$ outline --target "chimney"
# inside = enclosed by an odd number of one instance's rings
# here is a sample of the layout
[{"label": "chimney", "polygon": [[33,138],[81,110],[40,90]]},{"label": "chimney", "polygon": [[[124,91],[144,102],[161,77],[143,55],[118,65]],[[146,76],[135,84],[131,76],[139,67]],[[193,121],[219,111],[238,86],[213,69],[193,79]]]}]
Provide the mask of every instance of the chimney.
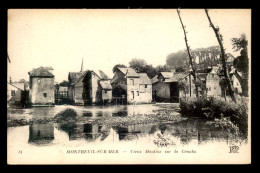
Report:
[{"label": "chimney", "polygon": [[12,83],[11,76],[10,79],[9,83]]}]

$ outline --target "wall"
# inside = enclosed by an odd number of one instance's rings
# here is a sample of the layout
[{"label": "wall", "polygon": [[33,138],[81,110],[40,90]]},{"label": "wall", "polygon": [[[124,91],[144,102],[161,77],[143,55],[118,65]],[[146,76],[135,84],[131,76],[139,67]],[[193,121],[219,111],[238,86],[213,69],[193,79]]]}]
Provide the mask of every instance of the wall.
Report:
[{"label": "wall", "polygon": [[[137,94],[137,90],[139,93],[139,79],[137,78],[127,78],[127,102],[129,103],[133,103],[138,101],[137,96],[138,98]],[[134,82],[132,85],[131,80],[135,81]],[[132,93],[132,91],[134,94],[134,99]]]},{"label": "wall", "polygon": [[170,87],[169,83],[165,83],[157,82],[159,83],[154,83],[153,86],[153,90],[156,91],[156,97],[159,98],[170,99]]},{"label": "wall", "polygon": [[102,99],[111,101],[112,97],[112,90],[107,90],[106,94],[104,89],[103,91],[102,89]]},{"label": "wall", "polygon": [[219,76],[216,74],[209,73],[207,76],[206,83],[207,92],[207,96],[211,97],[215,97],[219,96],[217,97],[221,96],[222,92],[221,94],[221,88],[219,84],[220,80]]},{"label": "wall", "polygon": [[233,85],[234,89],[238,91],[238,93],[240,93],[241,95],[242,91],[242,88],[239,81],[235,75],[232,76]]},{"label": "wall", "polygon": [[82,80],[80,81],[74,85],[74,103],[77,104],[84,104],[83,97],[82,98],[83,90],[83,85]]},{"label": "wall", "polygon": [[92,73],[91,74],[91,80],[92,96],[92,103],[95,103],[103,101],[101,99],[101,92],[99,90],[99,84],[98,86],[99,78],[97,76]]},{"label": "wall", "polygon": [[74,99],[74,86],[70,85],[68,87],[68,99],[71,101],[75,100]]},{"label": "wall", "polygon": [[144,84],[140,84],[140,90],[138,100],[140,102],[152,102],[152,86],[151,84],[147,84],[147,88],[146,89]]},{"label": "wall", "polygon": [[[54,78],[42,78],[35,77],[31,78],[31,86],[32,88],[30,90],[29,100],[31,104],[45,104],[49,103],[54,104],[55,100],[54,99]],[[47,93],[47,98],[46,96],[45,98],[43,93]]]}]

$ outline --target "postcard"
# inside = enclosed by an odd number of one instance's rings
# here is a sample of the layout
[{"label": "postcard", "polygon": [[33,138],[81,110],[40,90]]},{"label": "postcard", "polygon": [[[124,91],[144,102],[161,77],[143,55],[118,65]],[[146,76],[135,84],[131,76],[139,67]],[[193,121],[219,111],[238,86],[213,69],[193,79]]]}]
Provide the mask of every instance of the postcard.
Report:
[{"label": "postcard", "polygon": [[9,165],[60,165],[75,164],[79,165],[102,164],[251,164],[251,24],[251,9],[181,9],[12,9],[8,9],[7,104],[7,161]]}]

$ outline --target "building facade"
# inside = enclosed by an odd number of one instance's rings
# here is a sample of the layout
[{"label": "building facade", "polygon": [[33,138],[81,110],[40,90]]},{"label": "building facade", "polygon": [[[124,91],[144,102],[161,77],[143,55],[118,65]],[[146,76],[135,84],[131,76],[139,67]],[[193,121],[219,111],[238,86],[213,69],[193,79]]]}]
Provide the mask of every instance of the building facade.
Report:
[{"label": "building facade", "polygon": [[69,72],[68,78],[69,82],[68,89],[68,99],[70,103],[70,104],[77,105],[82,105],[84,104],[83,95],[83,80],[85,75],[87,71],[82,71],[80,72]]},{"label": "building facade", "polygon": [[152,83],[146,73],[137,73],[134,69],[130,68],[121,68],[117,67],[114,72],[114,76],[112,80],[111,79],[111,83],[113,90],[113,97],[121,99],[123,103],[130,103],[128,104],[135,103],[148,103],[152,102]]},{"label": "building facade", "polygon": [[112,97],[112,86],[111,86],[109,77],[102,71],[100,70],[88,70],[85,75],[83,79],[83,95],[84,105],[103,104],[111,103]]},{"label": "building facade", "polygon": [[30,106],[54,106],[55,102],[54,95],[55,86],[54,85],[54,81],[53,68],[49,67],[40,67],[38,68],[31,70],[33,71],[28,72],[29,76],[29,102]]}]

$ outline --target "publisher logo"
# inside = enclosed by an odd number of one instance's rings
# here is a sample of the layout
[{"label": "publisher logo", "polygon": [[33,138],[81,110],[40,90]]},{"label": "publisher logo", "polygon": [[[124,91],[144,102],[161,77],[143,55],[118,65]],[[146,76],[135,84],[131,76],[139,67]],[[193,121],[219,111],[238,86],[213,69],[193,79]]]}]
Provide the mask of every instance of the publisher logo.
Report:
[{"label": "publisher logo", "polygon": [[228,153],[240,153],[238,152],[239,148],[238,146],[230,146],[230,152]]}]

